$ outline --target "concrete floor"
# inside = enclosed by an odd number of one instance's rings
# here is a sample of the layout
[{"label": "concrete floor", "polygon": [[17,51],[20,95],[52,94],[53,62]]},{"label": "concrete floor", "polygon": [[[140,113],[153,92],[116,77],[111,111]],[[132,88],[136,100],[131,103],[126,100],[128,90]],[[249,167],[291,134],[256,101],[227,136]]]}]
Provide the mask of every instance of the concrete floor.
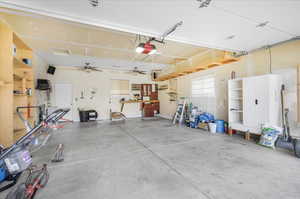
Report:
[{"label": "concrete floor", "polygon": [[[49,163],[50,180],[47,186],[36,195],[36,199],[74,199],[91,198],[114,199],[218,199],[277,199],[283,199],[300,198],[300,161],[291,154],[285,151],[274,151],[257,145],[253,142],[246,141],[239,136],[214,135],[197,129],[181,128],[172,126],[168,120],[148,121],[141,121],[137,119],[132,119],[123,124],[113,125],[106,123],[94,123],[84,124],[76,123],[67,126],[62,130],[56,131],[46,146],[35,154],[34,161],[40,163],[46,162],[50,159],[58,143],[63,143],[65,147],[65,161],[61,163]],[[5,198],[4,192],[0,198]]]}]

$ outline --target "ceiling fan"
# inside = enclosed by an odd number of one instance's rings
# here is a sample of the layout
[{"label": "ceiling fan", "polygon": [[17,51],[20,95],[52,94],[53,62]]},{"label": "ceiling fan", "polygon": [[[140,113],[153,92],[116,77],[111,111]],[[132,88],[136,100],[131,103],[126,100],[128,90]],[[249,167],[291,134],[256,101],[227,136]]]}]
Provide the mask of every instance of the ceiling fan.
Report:
[{"label": "ceiling fan", "polygon": [[138,69],[138,67],[134,67],[134,69],[127,72],[126,71],[127,74],[140,75],[146,75],[147,73],[147,71],[143,71]]},{"label": "ceiling fan", "polygon": [[92,72],[103,72],[102,70],[97,67],[93,66],[91,66],[91,63],[87,62],[86,62],[84,66],[77,66],[73,68],[76,68],[78,70],[89,73]]}]

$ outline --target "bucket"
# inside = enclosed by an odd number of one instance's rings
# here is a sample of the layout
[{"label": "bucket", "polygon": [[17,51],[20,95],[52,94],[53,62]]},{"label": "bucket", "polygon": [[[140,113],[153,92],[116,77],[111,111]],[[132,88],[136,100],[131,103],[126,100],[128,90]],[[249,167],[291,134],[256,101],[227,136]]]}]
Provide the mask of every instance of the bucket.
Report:
[{"label": "bucket", "polygon": [[225,121],[223,120],[216,120],[215,122],[217,127],[216,128],[216,132],[219,133],[225,133]]},{"label": "bucket", "polygon": [[217,125],[216,123],[209,123],[209,129],[211,133],[216,133]]},{"label": "bucket", "polygon": [[190,122],[190,128],[196,128],[196,123],[194,122]]}]

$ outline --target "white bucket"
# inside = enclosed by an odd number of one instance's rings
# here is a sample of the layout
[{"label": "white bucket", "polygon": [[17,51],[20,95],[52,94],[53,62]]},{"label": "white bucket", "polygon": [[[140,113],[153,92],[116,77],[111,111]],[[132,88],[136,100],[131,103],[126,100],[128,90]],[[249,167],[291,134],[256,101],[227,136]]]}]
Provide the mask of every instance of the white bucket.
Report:
[{"label": "white bucket", "polygon": [[209,129],[211,133],[216,133],[217,125],[216,123],[209,123]]}]

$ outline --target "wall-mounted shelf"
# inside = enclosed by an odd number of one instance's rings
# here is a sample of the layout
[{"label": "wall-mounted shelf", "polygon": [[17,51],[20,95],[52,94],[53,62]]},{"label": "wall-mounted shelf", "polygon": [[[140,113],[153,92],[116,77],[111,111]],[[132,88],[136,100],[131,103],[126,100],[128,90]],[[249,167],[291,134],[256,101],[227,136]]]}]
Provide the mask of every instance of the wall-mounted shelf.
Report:
[{"label": "wall-mounted shelf", "polygon": [[231,110],[231,112],[242,113],[244,111],[240,110]]},{"label": "wall-mounted shelf", "polygon": [[12,83],[0,80],[0,87],[5,86],[12,84]]},{"label": "wall-mounted shelf", "polygon": [[24,63],[16,57],[14,55],[13,62],[15,71],[16,70],[27,72],[25,71],[30,72],[32,71],[32,67],[31,67]]},{"label": "wall-mounted shelf", "polygon": [[13,32],[12,35],[13,33],[13,44],[18,48],[16,49],[21,49],[29,51],[33,51],[32,50],[26,43],[21,40],[17,34]]},{"label": "wall-mounted shelf", "polygon": [[230,90],[232,91],[242,91],[242,88],[234,88],[232,89]]},{"label": "wall-mounted shelf", "polygon": [[231,98],[231,100],[242,100],[242,96],[241,98]]},{"label": "wall-mounted shelf", "polygon": [[185,69],[181,71],[171,73],[163,75],[158,76],[154,81],[163,81],[175,78],[186,75],[196,72],[209,69],[215,67],[239,61],[241,59],[237,58],[225,58],[225,55],[224,58],[219,59],[217,62],[211,62],[207,64],[200,65],[195,67],[188,67]]},{"label": "wall-mounted shelf", "polygon": [[[0,48],[1,52],[0,57],[0,123],[1,130],[0,137],[0,144],[7,147],[14,143],[15,140],[21,137],[26,133],[25,126],[16,113],[16,107],[22,106],[35,105],[35,98],[26,96],[26,89],[31,88],[34,96],[34,84],[28,81],[34,80],[32,67],[25,64],[22,60],[24,58],[32,60],[33,54],[32,50],[12,30],[4,23],[0,23]],[[25,118],[29,115],[35,117],[33,110],[26,109],[22,110],[22,114]],[[14,93],[14,91],[19,91],[20,94]],[[30,121],[33,125],[34,119]]]}]

